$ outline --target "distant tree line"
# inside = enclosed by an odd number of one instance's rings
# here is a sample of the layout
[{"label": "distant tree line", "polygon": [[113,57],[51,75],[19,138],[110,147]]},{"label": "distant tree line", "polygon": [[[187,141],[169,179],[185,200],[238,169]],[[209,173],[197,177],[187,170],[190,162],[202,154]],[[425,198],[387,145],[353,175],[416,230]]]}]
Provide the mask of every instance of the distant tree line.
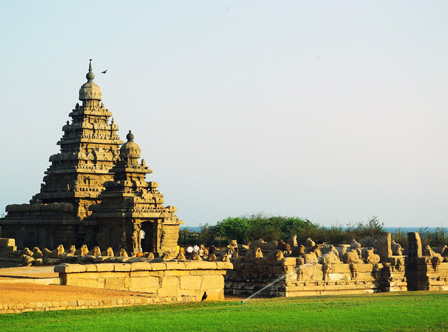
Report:
[{"label": "distant tree line", "polygon": [[325,242],[334,244],[351,242],[354,239],[359,239],[367,237],[372,237],[384,232],[384,226],[375,216],[364,223],[362,222],[353,225],[325,227],[310,221],[310,220],[297,217],[271,216],[259,215],[250,215],[252,216],[230,217],[220,221],[215,225],[208,224],[201,226],[199,232],[195,232],[187,228],[180,231],[179,241],[182,246],[191,243],[199,243],[218,246],[226,245],[232,240],[236,240],[240,243],[246,244],[255,240],[262,239],[266,241],[279,240],[286,240],[293,235],[297,235],[297,241],[302,244],[306,238],[310,237],[317,242]]},{"label": "distant tree line", "polygon": [[[364,222],[352,223],[342,226],[325,227],[306,219],[295,217],[252,215],[250,216],[230,217],[222,220],[213,225],[206,224],[201,226],[199,231],[194,231],[188,228],[180,230],[179,243],[184,246],[188,244],[200,244],[220,246],[226,246],[232,240],[236,240],[240,243],[244,244],[261,239],[266,241],[279,240],[287,241],[290,236],[297,235],[297,243],[303,243],[309,237],[318,243],[330,243],[336,245],[342,243],[350,243],[353,239],[366,243],[371,243],[371,239],[385,232],[384,224],[374,216]],[[422,244],[434,247],[448,244],[445,228],[437,228],[435,232],[430,232],[423,227],[419,232],[422,239]],[[393,239],[404,247],[407,245],[407,233],[399,230],[391,234]]]}]

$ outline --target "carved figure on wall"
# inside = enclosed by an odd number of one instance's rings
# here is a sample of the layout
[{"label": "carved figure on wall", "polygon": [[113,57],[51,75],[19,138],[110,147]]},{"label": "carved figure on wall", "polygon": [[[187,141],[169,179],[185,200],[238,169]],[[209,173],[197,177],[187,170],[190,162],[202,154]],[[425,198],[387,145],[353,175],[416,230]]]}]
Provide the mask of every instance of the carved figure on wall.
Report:
[{"label": "carved figure on wall", "polygon": [[133,251],[136,252],[136,251],[140,251],[141,247],[140,241],[140,236],[141,224],[134,224],[134,228],[132,236],[133,247]]}]

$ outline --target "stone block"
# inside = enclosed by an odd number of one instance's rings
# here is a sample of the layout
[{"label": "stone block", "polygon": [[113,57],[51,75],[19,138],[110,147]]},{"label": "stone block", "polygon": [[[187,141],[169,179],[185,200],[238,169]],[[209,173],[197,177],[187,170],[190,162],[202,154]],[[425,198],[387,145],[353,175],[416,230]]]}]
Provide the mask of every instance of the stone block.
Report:
[{"label": "stone block", "polygon": [[165,270],[162,270],[158,271],[148,271],[150,276],[159,277],[163,277],[165,275],[166,271]]},{"label": "stone block", "polygon": [[[192,270],[190,271],[185,271],[186,273],[186,275],[198,276],[209,275],[218,275],[222,276],[226,274],[228,272],[224,270]],[[176,271],[179,272],[185,272],[183,271]],[[169,271],[166,272],[168,273]],[[165,274],[167,275],[169,274]]]},{"label": "stone block", "polygon": [[184,270],[185,268],[185,263],[180,261],[173,261],[171,262],[165,262],[167,271],[168,270]]},{"label": "stone block", "polygon": [[97,265],[95,264],[86,264],[85,266],[86,272],[97,272]]},{"label": "stone block", "polygon": [[224,289],[224,279],[222,276],[212,275],[205,275],[203,278],[201,285],[201,290],[214,289]]},{"label": "stone block", "polygon": [[76,277],[68,278],[67,279],[67,285],[74,286],[85,287],[100,288],[104,288],[104,283],[99,282],[97,279],[89,279],[81,278],[74,276]]},{"label": "stone block", "polygon": [[130,280],[130,285],[129,290],[135,291],[152,292],[156,292],[157,289],[160,288],[160,279],[156,277],[131,277]]},{"label": "stone block", "polygon": [[377,243],[376,247],[378,254],[380,257],[380,262],[388,262],[389,257],[392,256],[391,241],[391,233],[387,232],[386,232],[381,235],[377,237]]},{"label": "stone block", "polygon": [[[213,270],[217,269],[217,263],[219,262],[198,261],[187,261],[189,262],[185,262],[185,268],[189,270],[206,270],[208,269]],[[220,263],[224,263],[226,262],[222,262]]]},{"label": "stone block", "polygon": [[350,280],[350,276],[349,274],[339,273],[330,273],[328,276],[328,280],[332,281],[349,280]]},{"label": "stone block", "polygon": [[166,269],[166,264],[164,263],[151,263],[150,262],[152,271],[165,271]]},{"label": "stone block", "polygon": [[95,264],[98,272],[110,272],[114,271],[114,263],[103,263],[99,264]]},{"label": "stone block", "polygon": [[125,289],[129,289],[131,285],[130,280],[130,279],[129,275],[126,275],[124,279],[124,285]]},{"label": "stone block", "polygon": [[66,267],[70,264],[67,264],[63,263],[65,264],[56,265],[54,268],[54,272],[59,273],[65,273],[66,271]]},{"label": "stone block", "polygon": [[86,272],[86,268],[85,265],[79,264],[67,264],[65,268],[65,273],[81,273]]},{"label": "stone block", "polygon": [[180,288],[182,289],[186,289],[197,290],[201,288],[201,286],[203,278],[202,276],[184,276],[180,277]]},{"label": "stone block", "polygon": [[178,277],[170,276],[168,277],[163,277],[161,283],[161,287],[164,288],[179,288],[179,279]]},{"label": "stone block", "polygon": [[[190,271],[184,270],[168,270],[164,272],[164,276],[186,276],[190,275]],[[203,271],[199,271],[202,272],[203,274]]]},{"label": "stone block", "polygon": [[295,266],[297,263],[297,257],[285,257],[284,259],[284,263],[282,264],[289,266]]},{"label": "stone block", "polygon": [[[222,289],[220,290],[210,290],[206,292],[207,294],[207,301],[214,301],[223,300],[224,298],[224,293]],[[202,295],[201,297],[196,299],[198,301],[202,299]]]},{"label": "stone block", "polygon": [[83,272],[85,273],[73,274],[69,274],[75,277],[81,278],[84,279],[98,279],[99,275],[97,272]]},{"label": "stone block", "polygon": [[95,275],[99,278],[105,279],[108,278],[119,277],[123,278],[128,275],[129,275],[129,272],[102,272],[100,273],[96,273]]},{"label": "stone block", "polygon": [[179,288],[177,287],[161,287],[163,288],[159,288],[157,292],[158,296],[162,298],[165,297],[179,296]]},{"label": "stone block", "polygon": [[441,263],[438,267],[439,271],[448,271],[448,262],[445,262]]},{"label": "stone block", "polygon": [[194,297],[198,299],[199,300],[201,300],[203,293],[204,292],[198,289],[197,290],[193,289],[180,289],[179,291],[179,295],[189,297]]},{"label": "stone block", "polygon": [[371,264],[356,264],[357,271],[360,273],[363,272],[369,272],[371,273],[373,269],[373,265]]},{"label": "stone block", "polygon": [[114,263],[114,271],[119,272],[129,272],[131,268],[131,264],[123,263]]},{"label": "stone block", "polygon": [[407,234],[408,238],[408,260],[410,264],[414,264],[415,260],[418,258],[422,257],[422,248],[421,239],[418,233],[416,232],[410,232]]},{"label": "stone block", "polygon": [[149,271],[132,271],[134,272],[130,272],[130,276],[131,278],[136,277],[149,277]]},{"label": "stone block", "polygon": [[115,277],[105,278],[105,283],[104,288],[106,289],[125,290],[125,278]]},{"label": "stone block", "polygon": [[370,272],[358,272],[356,278],[356,280],[361,281],[373,281],[375,280]]},{"label": "stone block", "polygon": [[333,267],[333,272],[336,273],[350,273],[350,269],[349,264],[334,264]]},{"label": "stone block", "polygon": [[233,264],[229,262],[215,262],[217,266],[217,270],[218,269],[233,270]]},{"label": "stone block", "polygon": [[148,262],[133,262],[135,263],[131,263],[130,271],[148,271],[152,270],[152,264]]}]

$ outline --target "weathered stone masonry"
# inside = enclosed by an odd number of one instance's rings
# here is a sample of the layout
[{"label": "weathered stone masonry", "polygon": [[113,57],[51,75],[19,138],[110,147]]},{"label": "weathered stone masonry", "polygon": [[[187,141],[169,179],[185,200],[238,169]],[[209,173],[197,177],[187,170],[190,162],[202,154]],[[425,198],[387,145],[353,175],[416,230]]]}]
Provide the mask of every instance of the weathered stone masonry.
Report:
[{"label": "weathered stone masonry", "polygon": [[191,301],[200,301],[206,291],[208,300],[220,300],[224,298],[224,276],[228,270],[233,268],[232,264],[227,262],[184,261],[169,261],[154,263],[146,262],[89,264],[85,265],[73,264],[64,264],[56,266],[55,271],[59,273],[64,285],[133,291],[149,293],[160,299],[166,299],[173,302],[179,302],[186,298]]}]

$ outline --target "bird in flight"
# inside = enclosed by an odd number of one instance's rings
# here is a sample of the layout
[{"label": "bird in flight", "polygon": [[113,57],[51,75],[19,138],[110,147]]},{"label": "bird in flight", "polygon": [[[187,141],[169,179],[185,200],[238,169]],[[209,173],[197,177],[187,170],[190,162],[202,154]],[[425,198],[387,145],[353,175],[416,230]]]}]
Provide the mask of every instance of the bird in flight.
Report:
[{"label": "bird in flight", "polygon": [[101,72],[101,73],[106,74],[106,73],[108,69],[106,69],[106,70]]}]

